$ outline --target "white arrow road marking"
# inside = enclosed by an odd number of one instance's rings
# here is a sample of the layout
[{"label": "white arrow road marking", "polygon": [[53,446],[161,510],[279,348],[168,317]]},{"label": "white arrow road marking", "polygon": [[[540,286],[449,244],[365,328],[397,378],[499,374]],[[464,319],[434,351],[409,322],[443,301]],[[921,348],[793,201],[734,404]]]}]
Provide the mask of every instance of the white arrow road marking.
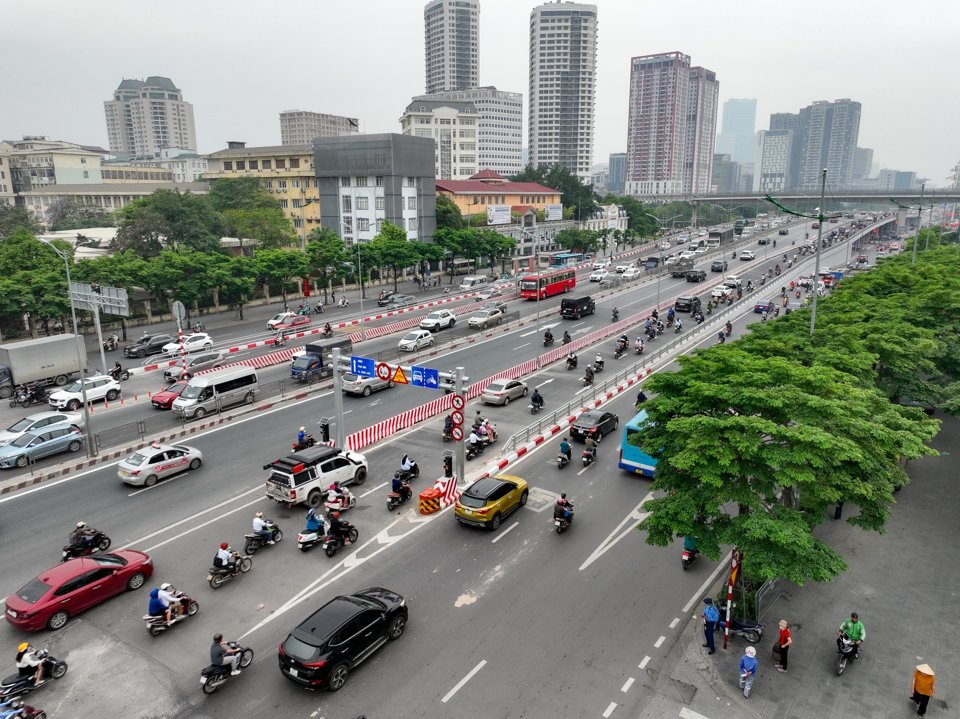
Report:
[{"label": "white arrow road marking", "polygon": [[546,385],[554,381],[554,378],[551,378],[544,380],[541,384],[537,385],[537,389]]},{"label": "white arrow road marking", "polygon": [[653,497],[653,492],[647,494],[643,499],[617,526],[579,568],[580,572],[588,567],[625,537],[635,530],[636,525],[650,515],[650,512],[640,512],[641,508],[645,502]]}]

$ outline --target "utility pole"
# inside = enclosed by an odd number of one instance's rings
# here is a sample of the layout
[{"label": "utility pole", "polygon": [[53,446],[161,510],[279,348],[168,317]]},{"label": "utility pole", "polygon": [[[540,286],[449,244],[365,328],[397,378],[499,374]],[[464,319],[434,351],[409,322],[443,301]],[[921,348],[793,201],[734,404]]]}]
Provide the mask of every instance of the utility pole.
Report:
[{"label": "utility pole", "polygon": [[810,336],[813,337],[815,331],[815,327],[818,297],[819,293],[819,278],[823,228],[825,217],[823,210],[825,205],[825,190],[827,170],[825,167],[822,171],[820,206],[818,209],[818,226],[817,245],[815,259],[815,268],[813,280],[813,295],[811,311]]},{"label": "utility pole", "polygon": [[922,204],[925,187],[925,183],[921,183],[920,201],[918,207],[918,223],[917,230],[913,244],[912,257],[912,265],[916,265],[917,249],[919,238],[919,233],[922,226]]},{"label": "utility pole", "polygon": [[343,409],[343,396],[341,386],[342,379],[340,370],[341,354],[340,348],[334,347],[332,351],[333,389],[334,410],[336,425],[336,433],[335,446],[341,449],[346,449],[345,442],[345,431]]},{"label": "utility pole", "polygon": [[[465,446],[467,442],[466,437],[460,441],[456,442],[455,453],[455,473],[458,484],[464,482],[465,478]],[[464,393],[463,380],[465,369],[464,367],[457,367],[455,371],[454,382],[454,390],[456,396],[464,397]],[[465,415],[463,427],[466,426],[468,418]]]}]

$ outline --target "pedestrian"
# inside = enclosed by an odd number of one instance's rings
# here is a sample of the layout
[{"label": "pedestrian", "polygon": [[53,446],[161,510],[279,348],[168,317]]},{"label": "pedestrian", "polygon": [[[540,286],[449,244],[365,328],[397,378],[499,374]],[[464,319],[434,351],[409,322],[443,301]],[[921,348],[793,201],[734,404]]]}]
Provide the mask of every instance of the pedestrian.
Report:
[{"label": "pedestrian", "polygon": [[705,642],[702,646],[709,649],[708,654],[715,654],[715,649],[714,636],[717,623],[719,620],[719,613],[712,598],[708,597],[703,599],[705,606],[703,613]]},{"label": "pedestrian", "polygon": [[739,686],[743,691],[744,698],[748,698],[757,672],[758,664],[756,658],[756,649],[752,646],[748,646],[744,651],[744,655],[740,658],[739,667],[740,679],[739,677]]},{"label": "pedestrian", "polygon": [[912,701],[918,706],[917,712],[918,716],[924,716],[930,699],[934,694],[935,674],[931,667],[927,664],[917,665],[914,673]]},{"label": "pedestrian", "polygon": [[843,510],[844,500],[841,499],[837,501],[834,513],[833,520],[839,520],[842,518],[842,514]]},{"label": "pedestrian", "polygon": [[776,670],[786,674],[788,661],[788,652],[789,648],[792,644],[792,637],[786,619],[781,619],[779,623],[779,633],[775,649],[779,649],[779,652],[774,652],[779,654],[779,661],[776,665]]}]

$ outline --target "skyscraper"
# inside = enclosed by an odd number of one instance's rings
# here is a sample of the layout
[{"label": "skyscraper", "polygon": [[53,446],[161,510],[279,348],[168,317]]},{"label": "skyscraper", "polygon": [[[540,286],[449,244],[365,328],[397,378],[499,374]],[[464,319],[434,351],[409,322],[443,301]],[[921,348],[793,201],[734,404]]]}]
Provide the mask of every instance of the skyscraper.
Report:
[{"label": "skyscraper", "polygon": [[854,156],[854,160],[851,179],[855,182],[862,180],[871,176],[873,163],[873,149],[857,147],[855,151]]},{"label": "skyscraper", "polygon": [[114,93],[114,99],[104,102],[110,152],[119,155],[144,156],[158,155],[161,149],[174,148],[196,151],[196,136],[192,104],[184,101],[181,92],[168,77],[152,76],[143,81],[131,79],[123,80]]},{"label": "skyscraper", "polygon": [[426,86],[426,94],[473,88],[479,86],[479,0],[431,0],[424,8]]},{"label": "skyscraper", "polygon": [[626,193],[637,195],[672,195],[696,192],[709,192],[712,184],[712,167],[715,138],[718,85],[715,73],[700,67],[691,68],[689,56],[678,51],[631,58],[631,65],[626,174]]},{"label": "skyscraper", "polygon": [[791,174],[791,160],[794,137],[794,131],[787,129],[761,131],[758,135],[756,142],[757,147],[753,191],[766,193],[775,192],[781,192],[787,189]]},{"label": "skyscraper", "polygon": [[799,117],[799,184],[802,189],[818,189],[822,170],[826,168],[828,181],[833,188],[850,186],[854,157],[858,139],[861,110],[861,103],[847,99],[841,99],[833,102],[817,101],[800,110]]},{"label": "skyscraper", "polygon": [[332,137],[350,134],[355,134],[359,132],[359,120],[355,118],[300,110],[289,110],[280,112],[281,145],[295,145],[308,144],[318,137]]},{"label": "skyscraper", "polygon": [[559,164],[567,168],[585,182],[590,180],[593,147],[597,34],[597,6],[570,2],[554,2],[535,7],[530,17],[529,102],[529,161],[532,166]]},{"label": "skyscraper", "polygon": [[607,192],[614,194],[624,194],[625,190],[626,172],[626,153],[610,153],[609,158],[608,175]]},{"label": "skyscraper", "polygon": [[729,154],[734,162],[751,162],[754,158],[754,149],[756,125],[756,99],[729,99],[724,104],[721,130],[716,139],[716,151],[720,153]]}]

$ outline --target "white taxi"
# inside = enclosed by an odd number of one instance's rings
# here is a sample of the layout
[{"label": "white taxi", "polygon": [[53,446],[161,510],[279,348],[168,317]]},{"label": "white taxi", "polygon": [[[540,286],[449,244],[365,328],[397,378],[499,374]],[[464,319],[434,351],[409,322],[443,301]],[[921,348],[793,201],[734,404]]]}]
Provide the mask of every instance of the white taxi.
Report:
[{"label": "white taxi", "polygon": [[118,468],[118,476],[124,483],[139,486],[152,486],[160,480],[184,471],[198,469],[202,463],[202,454],[198,449],[184,445],[170,445],[153,443],[142,448],[119,463]]}]

